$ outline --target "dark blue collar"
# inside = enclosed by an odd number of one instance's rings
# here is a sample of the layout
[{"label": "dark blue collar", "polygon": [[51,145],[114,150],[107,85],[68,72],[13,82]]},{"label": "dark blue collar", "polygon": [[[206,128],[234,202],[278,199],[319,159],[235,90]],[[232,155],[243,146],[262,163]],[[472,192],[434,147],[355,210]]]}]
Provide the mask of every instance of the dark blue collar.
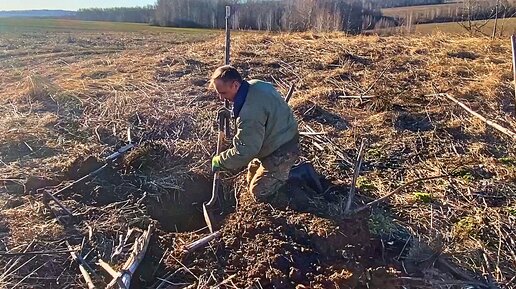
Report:
[{"label": "dark blue collar", "polygon": [[238,117],[241,110],[245,102],[249,89],[249,84],[247,81],[243,80],[238,90],[234,100],[233,111],[233,117],[236,118]]}]

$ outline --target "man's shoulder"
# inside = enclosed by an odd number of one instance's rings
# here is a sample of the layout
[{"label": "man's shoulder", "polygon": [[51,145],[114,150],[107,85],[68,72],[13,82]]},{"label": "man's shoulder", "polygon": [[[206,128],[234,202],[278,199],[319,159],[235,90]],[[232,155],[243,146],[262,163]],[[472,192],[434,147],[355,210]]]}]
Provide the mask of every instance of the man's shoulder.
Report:
[{"label": "man's shoulder", "polygon": [[263,97],[268,95],[272,96],[276,94],[278,92],[277,91],[273,84],[265,81],[254,79],[248,81],[249,85],[249,90],[250,94],[259,94],[263,99]]},{"label": "man's shoulder", "polygon": [[264,89],[274,89],[274,87],[272,83],[257,79],[252,79],[248,81],[249,85],[253,88]]}]

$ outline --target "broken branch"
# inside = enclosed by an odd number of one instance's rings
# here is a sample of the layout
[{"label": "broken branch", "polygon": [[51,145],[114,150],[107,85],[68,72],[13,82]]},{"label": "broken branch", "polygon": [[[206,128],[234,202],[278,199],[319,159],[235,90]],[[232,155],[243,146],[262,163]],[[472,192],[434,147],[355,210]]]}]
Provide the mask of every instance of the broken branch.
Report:
[{"label": "broken branch", "polygon": [[203,247],[212,240],[217,238],[221,236],[221,232],[220,231],[216,231],[216,232],[210,234],[186,246],[184,251],[188,253],[190,253],[198,249]]},{"label": "broken branch", "polygon": [[87,266],[91,271],[91,269],[84,261],[81,256],[80,256],[75,253],[76,251],[72,249],[71,245],[67,242],[66,242],[73,260],[77,262],[79,266],[79,269],[89,289],[94,289],[96,288],[93,282],[92,281],[91,277],[86,269]]},{"label": "broken branch", "polygon": [[287,94],[285,98],[285,102],[288,103],[293,94],[295,87],[295,83],[292,83]]},{"label": "broken branch", "polygon": [[153,228],[150,224],[148,228],[139,238],[137,238],[132,248],[130,256],[123,266],[121,271],[117,273],[115,278],[110,282],[106,288],[114,288],[115,285],[117,285],[121,288],[130,288],[131,280],[134,273],[146,254],[147,248],[150,242],[150,239]]},{"label": "broken branch", "polygon": [[444,96],[451,100],[460,106],[464,109],[471,114],[475,116],[484,122],[488,125],[509,136],[513,139],[516,139],[516,133],[508,129],[503,127],[496,123],[487,119],[478,113],[474,111],[463,103],[459,101],[450,95],[446,93],[439,93],[437,94],[427,95],[430,96]]},{"label": "broken branch", "polygon": [[61,254],[65,254],[73,252],[77,252],[77,250],[57,250],[55,251],[45,251],[25,252],[0,252],[0,256],[13,256],[32,255],[48,255]]}]

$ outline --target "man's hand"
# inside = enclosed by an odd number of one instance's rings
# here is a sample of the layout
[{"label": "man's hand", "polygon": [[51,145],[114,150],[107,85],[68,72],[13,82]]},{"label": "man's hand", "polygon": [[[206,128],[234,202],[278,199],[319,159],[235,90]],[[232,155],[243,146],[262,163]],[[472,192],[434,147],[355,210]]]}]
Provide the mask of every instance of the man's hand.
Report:
[{"label": "man's hand", "polygon": [[217,115],[217,119],[227,119],[231,118],[231,112],[228,108],[224,107],[221,107],[218,111]]},{"label": "man's hand", "polygon": [[220,155],[219,155],[212,157],[212,172],[216,172],[220,170],[221,170],[222,166],[221,165],[221,159]]}]

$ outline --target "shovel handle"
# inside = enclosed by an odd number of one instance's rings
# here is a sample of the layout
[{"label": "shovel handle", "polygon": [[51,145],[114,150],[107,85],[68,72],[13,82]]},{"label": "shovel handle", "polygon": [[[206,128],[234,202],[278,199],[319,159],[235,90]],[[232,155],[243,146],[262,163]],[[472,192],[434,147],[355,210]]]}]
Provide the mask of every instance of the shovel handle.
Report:
[{"label": "shovel handle", "polygon": [[[221,172],[217,171],[214,173],[212,189],[212,195],[206,206],[209,207],[213,206],[216,201],[217,201],[217,197],[219,193],[218,191],[220,186],[220,173]],[[219,117],[218,122],[218,133],[217,142],[216,155],[220,154],[223,141],[225,137],[224,128],[223,130],[226,119],[225,118]]]},{"label": "shovel handle", "polygon": [[220,185],[220,172],[215,172],[214,175],[212,187],[212,195],[210,199],[206,204],[207,207],[211,207],[216,203],[219,192],[218,192]]}]

